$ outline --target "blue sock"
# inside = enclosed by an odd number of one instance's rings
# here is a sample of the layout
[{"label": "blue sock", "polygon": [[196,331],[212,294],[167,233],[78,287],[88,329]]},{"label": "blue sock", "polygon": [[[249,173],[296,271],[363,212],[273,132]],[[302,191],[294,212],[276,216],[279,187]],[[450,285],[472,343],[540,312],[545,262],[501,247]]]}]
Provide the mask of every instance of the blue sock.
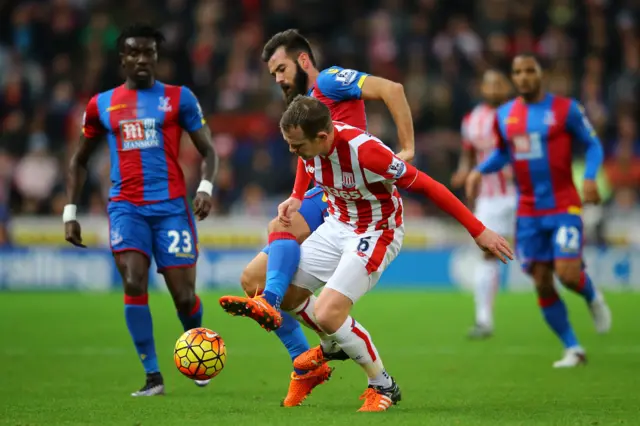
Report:
[{"label": "blue sock", "polygon": [[191,311],[188,315],[178,312],[178,315],[181,322],[185,331],[192,330],[190,329],[201,327],[202,323],[203,311],[203,307],[200,299],[197,294],[195,297],[195,303]]},{"label": "blue sock", "polygon": [[297,269],[300,258],[300,247],[293,234],[286,232],[274,232],[269,235],[269,253],[265,288],[263,294],[268,303],[277,308],[278,308]]},{"label": "blue sock", "polygon": [[[282,314],[283,320],[281,325],[275,332],[280,340],[286,348],[292,360],[309,349],[309,345],[300,325],[296,319],[287,313],[283,312]],[[306,373],[308,371],[304,370],[294,369],[297,374],[301,375]]]},{"label": "blue sock", "polygon": [[562,300],[557,295],[553,297],[545,299],[539,298],[539,304],[542,310],[543,315],[547,323],[550,327],[561,340],[565,348],[569,348],[579,346],[577,338],[569,321],[566,306]]},{"label": "blue sock", "polygon": [[595,297],[595,288],[589,276],[586,272],[582,271],[580,275],[580,280],[578,285],[574,290],[584,298],[587,303],[591,303]]},{"label": "blue sock", "polygon": [[138,296],[129,296],[125,295],[125,315],[126,323],[140,359],[147,374],[159,372],[158,360],[157,359],[153,334],[152,318],[148,304],[148,294]]}]

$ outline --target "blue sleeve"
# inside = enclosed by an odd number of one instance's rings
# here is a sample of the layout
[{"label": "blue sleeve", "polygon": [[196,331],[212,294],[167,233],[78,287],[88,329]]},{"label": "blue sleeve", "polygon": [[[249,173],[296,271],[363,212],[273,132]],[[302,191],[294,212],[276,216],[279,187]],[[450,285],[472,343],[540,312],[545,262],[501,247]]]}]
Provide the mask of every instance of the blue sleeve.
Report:
[{"label": "blue sleeve", "polygon": [[197,99],[191,90],[183,86],[181,90],[179,110],[179,121],[182,128],[188,132],[194,132],[203,127],[206,123],[201,108]]},{"label": "blue sleeve", "polygon": [[498,148],[493,151],[485,161],[478,165],[476,169],[482,174],[489,174],[497,172],[504,168],[510,161],[510,157],[508,152],[504,150]]},{"label": "blue sleeve", "polygon": [[584,113],[584,109],[575,101],[572,100],[566,122],[566,128],[576,139],[586,146],[586,160],[585,179],[591,180],[595,180],[598,172],[603,162],[604,156],[603,148],[597,135],[589,120]]},{"label": "blue sleeve", "polygon": [[503,134],[499,124],[499,114],[497,114],[494,123],[494,132],[498,139],[498,147],[480,164],[475,168],[482,174],[489,174],[497,172],[504,168],[510,161],[510,155],[508,151],[507,144],[503,136]]},{"label": "blue sleeve", "polygon": [[317,89],[325,96],[335,101],[341,101],[361,98],[362,90],[362,86],[368,74],[351,69],[343,69],[339,67],[332,67],[325,70],[320,73],[316,82]]}]

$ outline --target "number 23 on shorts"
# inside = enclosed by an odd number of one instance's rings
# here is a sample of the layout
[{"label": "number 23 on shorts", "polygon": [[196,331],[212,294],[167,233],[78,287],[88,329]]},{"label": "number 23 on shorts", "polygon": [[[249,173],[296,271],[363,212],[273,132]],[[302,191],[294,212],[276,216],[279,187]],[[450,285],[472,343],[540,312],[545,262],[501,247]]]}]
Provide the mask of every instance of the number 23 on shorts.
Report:
[{"label": "number 23 on shorts", "polygon": [[167,237],[171,240],[167,251],[172,254],[176,254],[181,253],[188,254],[193,252],[193,244],[191,235],[190,231],[184,230],[180,231],[176,230],[168,230],[167,233]]}]

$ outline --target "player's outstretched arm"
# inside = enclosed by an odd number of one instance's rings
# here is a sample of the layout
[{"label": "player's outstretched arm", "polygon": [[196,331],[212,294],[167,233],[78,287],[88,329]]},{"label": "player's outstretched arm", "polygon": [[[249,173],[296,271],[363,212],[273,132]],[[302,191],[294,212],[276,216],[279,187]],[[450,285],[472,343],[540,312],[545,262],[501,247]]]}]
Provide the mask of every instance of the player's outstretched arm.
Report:
[{"label": "player's outstretched arm", "polygon": [[604,152],[600,141],[592,125],[586,116],[582,107],[577,102],[572,101],[567,118],[567,129],[575,138],[586,146],[586,151],[585,156],[586,164],[584,177],[583,194],[585,202],[596,204],[600,202],[600,197],[596,181],[597,176],[604,159]]},{"label": "player's outstretched arm", "polygon": [[398,139],[401,149],[397,156],[403,160],[409,162],[413,160],[415,153],[415,140],[412,116],[403,85],[399,83],[383,78],[372,76],[368,76],[363,80],[361,98],[364,100],[382,100],[387,107],[392,117],[397,128]]},{"label": "player's outstretched arm", "polygon": [[453,217],[464,226],[480,247],[484,250],[490,252],[506,263],[506,258],[513,259],[513,253],[507,241],[496,233],[486,228],[460,200],[444,186],[416,168],[393,155],[387,148],[374,141],[368,141],[359,147],[359,156],[363,167],[387,179],[395,181],[396,185],[409,191],[421,193],[432,200],[438,207]]},{"label": "player's outstretched arm", "polygon": [[194,145],[203,158],[202,179],[193,202],[194,208],[194,215],[200,220],[206,218],[209,214],[213,205],[212,194],[214,180],[217,174],[218,166],[218,157],[214,148],[210,129],[205,120],[199,103],[192,91],[183,86],[181,89],[179,118],[180,124],[188,133]]}]

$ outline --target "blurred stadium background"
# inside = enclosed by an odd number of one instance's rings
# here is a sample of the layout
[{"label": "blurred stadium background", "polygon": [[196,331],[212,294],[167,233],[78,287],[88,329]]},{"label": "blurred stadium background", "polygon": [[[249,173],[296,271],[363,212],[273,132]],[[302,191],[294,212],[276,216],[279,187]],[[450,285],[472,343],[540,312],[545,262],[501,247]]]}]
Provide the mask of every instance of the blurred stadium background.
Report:
[{"label": "blurred stadium background", "polygon": [[[109,234],[104,210],[109,185],[107,147],[94,157],[81,205],[83,232],[91,250],[74,250],[65,246],[60,216],[66,200],[64,190],[66,164],[78,139],[83,109],[91,95],[121,83],[115,45],[119,29],[134,18],[159,23],[167,38],[158,73],[162,81],[190,86],[199,98],[213,131],[221,163],[215,193],[215,215],[199,224],[203,254],[198,266],[198,281],[202,289],[236,284],[242,268],[266,239],[266,224],[291,189],[295,163],[278,133],[277,124],[283,105],[280,89],[273,82],[260,59],[262,44],[274,33],[294,26],[311,39],[324,67],[338,64],[403,82],[412,109],[416,133],[416,165],[440,181],[448,183],[461,149],[459,126],[462,117],[478,100],[478,79],[485,67],[494,66],[507,70],[511,57],[522,50],[538,52],[547,67],[546,83],[551,91],[580,99],[606,147],[606,165],[600,177],[606,204],[585,211],[589,245],[586,255],[595,281],[612,289],[640,289],[640,138],[638,131],[640,76],[639,10],[633,0],[346,0],[110,0],[0,0],[0,245],[0,289],[119,289],[119,281],[108,250]],[[475,253],[463,231],[447,220],[429,203],[407,197],[405,204],[408,226],[404,252],[385,275],[381,285],[450,288],[467,287]],[[382,104],[368,106],[369,130],[393,146],[396,132]],[[192,193],[199,182],[199,155],[186,139],[181,159]],[[528,290],[530,286],[514,262],[502,285],[509,288]],[[579,183],[583,161],[577,156],[575,171]]]}]

